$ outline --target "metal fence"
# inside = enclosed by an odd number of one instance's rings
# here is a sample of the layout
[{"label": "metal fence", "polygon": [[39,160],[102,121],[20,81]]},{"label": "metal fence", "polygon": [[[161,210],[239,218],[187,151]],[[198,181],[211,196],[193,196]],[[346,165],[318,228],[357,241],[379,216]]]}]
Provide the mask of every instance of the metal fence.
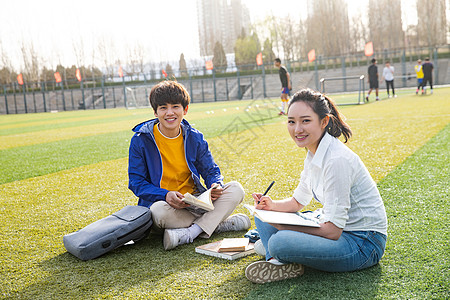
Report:
[{"label": "metal fence", "polygon": [[[60,84],[53,81],[45,82],[25,82],[22,86],[16,82],[2,87],[3,95],[0,94],[0,114],[12,114],[111,108],[122,107],[148,107],[148,95],[152,86],[165,78],[153,70],[147,74],[110,78],[105,76],[79,82],[75,80],[63,80]],[[280,93],[280,83],[277,69],[268,63],[262,66],[251,65],[230,67],[226,69],[216,68],[212,70],[200,69],[191,69],[184,73],[174,74],[178,81],[185,85],[190,93],[193,103],[204,102],[249,99],[259,99],[269,97],[278,97]],[[326,93],[361,91],[361,80],[346,80],[358,77],[367,73],[367,67],[373,57],[365,57],[363,52],[351,55],[331,57],[324,57],[320,56],[313,62],[299,60],[286,62],[286,66],[291,74],[294,89],[309,87],[317,90],[321,88],[320,78],[326,78]],[[383,62],[389,60],[396,69],[396,87],[412,87],[416,85],[414,66],[418,58],[423,59],[428,55],[434,64],[434,84],[450,84],[449,62],[450,52],[450,44],[441,47],[394,50],[374,54],[382,68]],[[333,81],[329,78],[340,78]]]}]

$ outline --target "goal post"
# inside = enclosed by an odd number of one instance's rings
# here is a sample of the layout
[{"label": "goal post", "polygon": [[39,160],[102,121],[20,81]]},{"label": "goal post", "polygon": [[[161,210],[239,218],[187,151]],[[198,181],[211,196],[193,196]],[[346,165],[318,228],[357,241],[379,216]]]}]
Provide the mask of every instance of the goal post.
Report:
[{"label": "goal post", "polygon": [[126,108],[129,109],[146,108],[150,107],[150,104],[148,98],[149,89],[152,87],[144,86],[134,86],[130,87],[126,87],[125,91],[126,93]]},{"label": "goal post", "polygon": [[[326,93],[326,82],[335,81],[340,81],[342,84],[342,89],[344,90],[338,92],[351,92],[358,91],[358,97],[357,102],[341,104],[339,105],[345,105],[364,104],[365,88],[365,74],[360,76],[354,76],[338,77],[320,78],[320,89],[321,93]],[[352,86],[349,89],[347,86],[347,84]]]}]

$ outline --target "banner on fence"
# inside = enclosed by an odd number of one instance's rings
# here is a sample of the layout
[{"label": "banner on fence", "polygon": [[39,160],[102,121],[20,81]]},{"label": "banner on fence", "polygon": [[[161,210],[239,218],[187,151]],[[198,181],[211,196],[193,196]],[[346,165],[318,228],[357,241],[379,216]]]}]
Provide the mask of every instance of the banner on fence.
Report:
[{"label": "banner on fence", "polygon": [[256,59],[257,65],[259,66],[263,64],[263,61],[262,52],[261,52],[257,54]]},{"label": "banner on fence", "polygon": [[161,70],[161,71],[164,77],[167,78],[168,75],[164,69]]},{"label": "banner on fence", "polygon": [[309,51],[308,54],[308,60],[309,62],[313,62],[316,58],[315,53],[315,49],[313,49]]},{"label": "banner on fence", "polygon": [[374,53],[373,48],[373,44],[372,42],[368,42],[367,44],[366,42],[365,49],[365,56],[372,56]]},{"label": "banner on fence", "polygon": [[120,66],[118,71],[119,77],[124,77],[124,75],[123,71],[122,66]]},{"label": "banner on fence", "polygon": [[17,80],[19,85],[23,85],[24,84],[23,80],[23,76],[24,75],[20,74],[17,76]]},{"label": "banner on fence", "polygon": [[54,73],[55,81],[58,83],[62,82],[62,80],[61,76],[59,72],[56,72]]},{"label": "banner on fence", "polygon": [[82,80],[81,73],[79,68],[77,68],[76,71],[76,77],[79,82],[83,81]]},{"label": "banner on fence", "polygon": [[209,60],[205,62],[205,66],[207,70],[213,70],[213,62],[210,60]]}]

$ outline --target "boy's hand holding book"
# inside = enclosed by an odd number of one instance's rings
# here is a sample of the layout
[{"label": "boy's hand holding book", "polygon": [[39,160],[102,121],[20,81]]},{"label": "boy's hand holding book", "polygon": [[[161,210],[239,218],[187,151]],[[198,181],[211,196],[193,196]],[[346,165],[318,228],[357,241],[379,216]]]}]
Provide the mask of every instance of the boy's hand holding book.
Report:
[{"label": "boy's hand holding book", "polygon": [[217,183],[213,183],[211,186],[211,200],[214,201],[218,199],[222,194],[223,193],[223,189],[221,185]]},{"label": "boy's hand holding book", "polygon": [[176,209],[182,209],[190,206],[190,205],[181,200],[181,198],[182,200],[185,196],[177,191],[171,191],[166,194],[166,202],[172,207]]}]

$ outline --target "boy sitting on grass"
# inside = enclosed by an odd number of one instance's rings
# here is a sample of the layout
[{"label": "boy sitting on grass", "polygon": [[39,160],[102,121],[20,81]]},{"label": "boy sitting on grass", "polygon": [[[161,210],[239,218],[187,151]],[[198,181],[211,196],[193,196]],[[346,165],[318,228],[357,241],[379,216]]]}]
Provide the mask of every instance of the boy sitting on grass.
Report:
[{"label": "boy sitting on grass", "polygon": [[[187,114],[190,97],[184,86],[174,81],[163,81],[152,88],[149,97],[156,118],[139,124],[132,129],[136,133],[131,140],[129,151],[129,187],[139,199],[138,205],[145,206],[151,209],[154,226],[160,229],[164,229],[163,245],[165,250],[170,250],[182,244],[191,243],[197,236],[208,238],[215,232],[247,230],[251,225],[249,218],[243,214],[230,215],[244,197],[244,191],[240,183],[233,181],[223,185],[223,177],[218,166],[214,161],[203,134],[194,128],[183,118]],[[208,212],[191,206],[182,201],[186,192],[196,195],[207,190],[200,182],[200,176],[204,179],[205,185],[209,188],[215,187],[211,192],[214,210]]]}]

